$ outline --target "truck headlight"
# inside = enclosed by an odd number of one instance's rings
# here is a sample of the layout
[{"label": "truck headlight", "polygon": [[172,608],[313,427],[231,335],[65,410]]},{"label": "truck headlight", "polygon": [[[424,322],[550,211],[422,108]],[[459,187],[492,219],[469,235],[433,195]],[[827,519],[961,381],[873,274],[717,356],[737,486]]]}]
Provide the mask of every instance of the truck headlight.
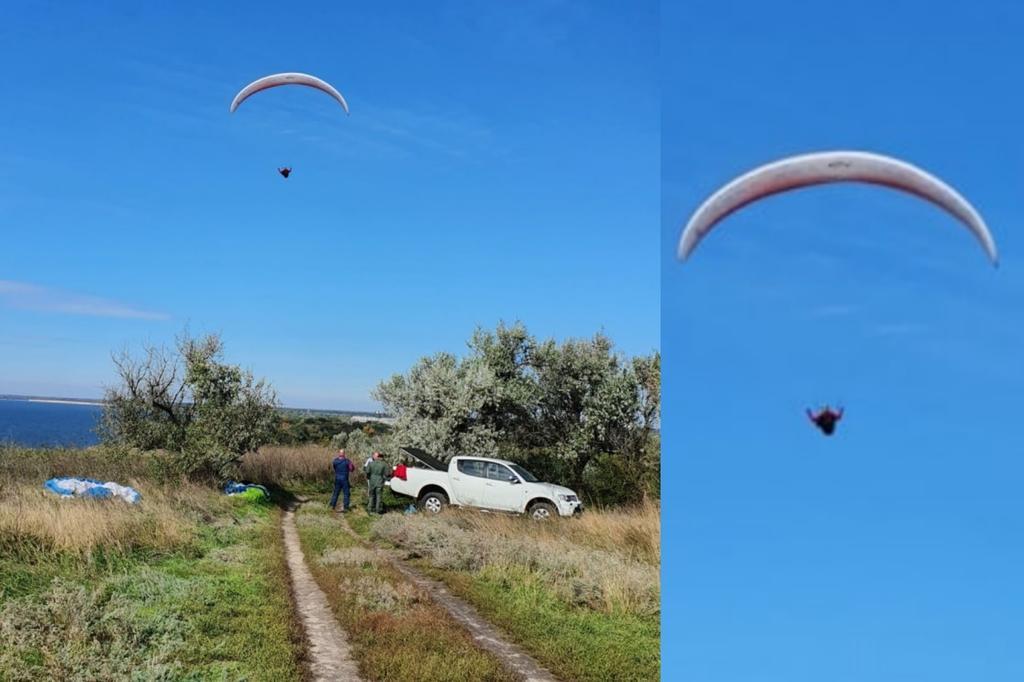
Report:
[{"label": "truck headlight", "polygon": [[578,500],[577,495],[567,495],[559,494],[558,496],[561,501],[568,502],[577,502]]}]

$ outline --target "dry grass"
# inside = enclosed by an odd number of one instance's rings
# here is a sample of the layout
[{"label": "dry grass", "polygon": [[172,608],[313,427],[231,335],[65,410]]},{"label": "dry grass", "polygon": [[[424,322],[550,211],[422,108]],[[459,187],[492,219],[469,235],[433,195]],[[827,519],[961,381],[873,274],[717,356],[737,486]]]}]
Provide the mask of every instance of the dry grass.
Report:
[{"label": "dry grass", "polygon": [[511,682],[516,677],[504,670],[493,656],[477,647],[470,635],[418,589],[410,584],[376,553],[362,545],[340,526],[346,521],[333,514],[322,502],[311,502],[301,506],[295,519],[303,549],[307,557],[315,557],[309,567],[325,593],[335,615],[348,634],[362,673],[368,679],[384,682]]},{"label": "dry grass", "polygon": [[373,567],[381,564],[383,560],[377,551],[357,546],[351,547],[326,550],[318,559],[319,563],[323,565],[336,565],[365,567]]},{"label": "dry grass", "polygon": [[[160,452],[136,453],[119,453],[101,446],[83,449],[34,449],[0,444],[0,486],[17,483],[40,483],[55,476],[79,476],[127,483],[127,479],[160,480],[180,480],[170,463],[171,456]],[[266,446],[257,453],[247,454],[239,464],[238,476],[243,480],[282,487],[311,484],[329,485],[332,477],[331,463],[334,453],[333,449],[314,445],[296,446]],[[361,463],[357,463],[353,482],[362,481]]]},{"label": "dry grass", "polygon": [[[173,457],[165,452],[123,453],[100,446],[82,449],[34,449],[0,444],[0,486],[17,483],[41,483],[49,478],[61,476],[75,476],[117,481],[125,485],[129,479],[170,482],[177,482],[181,477],[173,465]],[[332,478],[331,461],[335,452],[330,448],[310,444],[298,446],[266,446],[258,452],[245,455],[238,466],[237,476],[242,480],[280,487],[300,487],[315,484],[328,487]],[[363,481],[361,467],[358,462],[356,471],[352,479],[354,483]]]},{"label": "dry grass", "polygon": [[658,565],[660,561],[660,508],[656,502],[647,502],[639,506],[586,512],[578,518],[557,518],[544,523],[537,523],[527,517],[488,513],[477,513],[467,510],[457,510],[450,522],[484,536],[527,537],[539,542],[567,543],[602,550],[621,555],[627,559]]},{"label": "dry grass", "polygon": [[19,485],[5,488],[0,494],[0,553],[24,555],[28,552],[55,552],[87,558],[99,550],[127,553],[136,550],[166,551],[181,548],[192,540],[196,520],[211,516],[213,509],[220,501],[210,495],[209,491],[193,485],[184,484],[171,488],[148,486],[132,480],[131,484],[144,496],[138,505],[130,505],[118,499],[102,500],[58,497],[39,486]]},{"label": "dry grass", "polygon": [[338,586],[341,591],[348,594],[359,606],[370,611],[383,611],[398,615],[405,613],[413,606],[426,603],[425,596],[409,583],[387,579],[376,575],[362,575],[355,578],[347,578],[340,581]]},{"label": "dry grass", "polygon": [[[240,475],[243,480],[269,485],[285,487],[313,483],[323,485],[329,484],[333,476],[331,465],[335,452],[330,448],[310,444],[298,446],[265,446],[257,453],[246,454],[240,465]],[[353,484],[362,479],[361,466],[357,461],[356,470],[352,478]]]},{"label": "dry grass", "polygon": [[117,480],[121,482],[129,478],[145,478],[152,472],[155,456],[150,454],[118,455],[102,447],[79,449],[34,449],[8,445],[0,445],[0,487],[19,482],[31,482],[40,484],[49,478],[61,476],[81,476],[106,480]]},{"label": "dry grass", "polygon": [[424,557],[435,567],[447,570],[478,572],[501,580],[512,576],[539,581],[571,606],[582,606],[608,613],[657,614],[660,609],[659,530],[658,507],[650,505],[633,511],[593,512],[583,519],[561,519],[544,523],[534,522],[526,518],[455,510],[436,517],[387,515],[372,526],[375,534],[408,550],[415,556]]},{"label": "dry grass", "polygon": [[303,680],[299,661],[304,648],[287,589],[287,573],[276,508],[239,502],[208,488],[189,484],[161,487],[129,481],[144,495],[140,503],[132,506],[118,500],[62,499],[34,486],[19,485],[0,492],[0,652],[0,679],[121,680],[237,679],[256,680]]}]

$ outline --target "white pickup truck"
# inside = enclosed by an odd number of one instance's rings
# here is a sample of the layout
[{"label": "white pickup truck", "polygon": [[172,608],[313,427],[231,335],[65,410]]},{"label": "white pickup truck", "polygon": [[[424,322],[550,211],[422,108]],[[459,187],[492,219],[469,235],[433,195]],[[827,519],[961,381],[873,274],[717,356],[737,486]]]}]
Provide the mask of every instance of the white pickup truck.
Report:
[{"label": "white pickup truck", "polygon": [[572,516],[582,512],[582,504],[575,492],[568,488],[540,481],[527,470],[509,461],[483,457],[461,456],[452,458],[447,467],[423,451],[416,448],[402,448],[422,466],[406,467],[404,480],[394,475],[387,483],[394,493],[415,499],[421,511],[437,513],[450,504],[487,510],[526,513],[535,519],[541,520],[556,516]]}]

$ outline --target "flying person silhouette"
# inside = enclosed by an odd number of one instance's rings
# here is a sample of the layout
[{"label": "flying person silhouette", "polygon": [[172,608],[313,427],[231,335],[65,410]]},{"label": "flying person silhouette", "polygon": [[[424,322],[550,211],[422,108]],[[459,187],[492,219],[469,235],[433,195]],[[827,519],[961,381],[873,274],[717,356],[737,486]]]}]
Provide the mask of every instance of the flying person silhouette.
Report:
[{"label": "flying person silhouette", "polygon": [[287,179],[292,171],[290,167],[281,167],[283,168],[278,168],[278,172],[285,178]]},{"label": "flying person silhouette", "polygon": [[807,415],[814,425],[821,430],[824,435],[831,436],[834,432],[837,424],[843,417],[844,410],[841,406],[838,411],[834,411],[828,406],[826,406],[815,414],[809,409],[806,410]]}]

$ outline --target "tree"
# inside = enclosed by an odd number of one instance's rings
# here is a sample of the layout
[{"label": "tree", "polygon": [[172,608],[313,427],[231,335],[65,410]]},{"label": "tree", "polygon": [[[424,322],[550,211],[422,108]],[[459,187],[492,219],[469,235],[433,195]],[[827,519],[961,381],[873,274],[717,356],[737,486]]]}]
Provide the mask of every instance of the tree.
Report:
[{"label": "tree", "polygon": [[642,493],[657,497],[660,490],[661,453],[660,440],[660,414],[661,380],[660,353],[656,352],[649,356],[637,357],[633,359],[633,372],[637,379],[638,399],[640,407],[640,427],[635,434],[635,440],[629,449],[636,457],[636,467],[640,477]]},{"label": "tree", "polygon": [[534,363],[537,347],[537,341],[529,335],[524,325],[519,323],[508,326],[501,322],[493,333],[479,328],[475,330],[468,344],[470,355],[469,361],[481,364],[489,379],[490,392],[476,416],[478,423],[485,425],[499,442],[517,442],[523,444],[535,439],[537,428],[539,390]]},{"label": "tree", "polygon": [[394,434],[396,443],[421,447],[446,458],[457,454],[497,455],[525,464],[539,475],[570,482],[580,490],[601,491],[601,496],[618,501],[632,501],[648,493],[657,496],[659,471],[656,429],[660,407],[660,355],[626,358],[615,352],[612,340],[600,333],[590,339],[537,342],[520,323],[510,326],[499,324],[494,332],[476,329],[468,344],[469,353],[461,359],[445,352],[419,360],[406,375],[397,374],[379,385],[374,395],[396,419]]},{"label": "tree", "polygon": [[568,465],[573,485],[580,489],[585,486],[584,476],[587,466],[595,456],[607,452],[627,457],[641,427],[638,421],[640,405],[636,378],[628,364],[615,354],[611,340],[601,333],[589,340],[570,340],[560,344],[550,340],[538,346],[532,363],[537,371],[540,390],[540,433],[548,443],[556,444],[558,455]]},{"label": "tree", "polygon": [[461,361],[451,354],[440,353],[418,361],[407,375],[395,375],[378,386],[373,395],[396,416],[395,430],[404,445],[417,446],[446,457],[467,452],[482,454],[496,454],[498,434],[483,416],[493,411],[494,378],[480,358],[471,358]]},{"label": "tree", "polygon": [[256,381],[250,372],[223,362],[223,343],[217,334],[194,339],[185,334],[178,339],[174,352],[165,348],[147,347],[140,359],[125,351],[113,359],[121,384],[107,389],[100,431],[103,441],[113,445],[144,450],[164,450],[171,454],[181,473],[224,477],[243,455],[270,441],[274,434],[277,420],[277,403],[275,391],[263,380]]}]

